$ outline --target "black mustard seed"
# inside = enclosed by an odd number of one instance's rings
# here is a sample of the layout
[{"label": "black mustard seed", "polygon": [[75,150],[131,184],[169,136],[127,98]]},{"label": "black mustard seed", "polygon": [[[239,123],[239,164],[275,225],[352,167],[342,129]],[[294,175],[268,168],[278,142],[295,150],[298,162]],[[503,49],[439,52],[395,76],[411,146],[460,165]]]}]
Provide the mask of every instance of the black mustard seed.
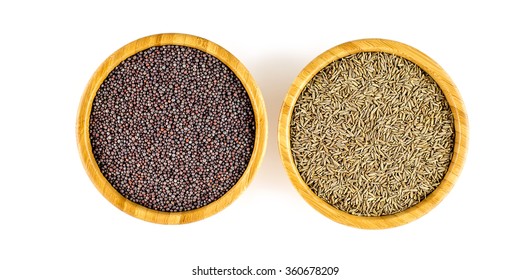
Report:
[{"label": "black mustard seed", "polygon": [[216,57],[194,48],[174,45],[156,46],[139,52],[128,58],[111,71],[99,88],[93,101],[89,130],[93,154],[102,173],[112,186],[127,199],[150,209],[167,212],[177,212],[197,209],[218,199],[234,186],[246,169],[252,154],[255,134],[255,125],[252,105],[245,89],[235,74]]}]

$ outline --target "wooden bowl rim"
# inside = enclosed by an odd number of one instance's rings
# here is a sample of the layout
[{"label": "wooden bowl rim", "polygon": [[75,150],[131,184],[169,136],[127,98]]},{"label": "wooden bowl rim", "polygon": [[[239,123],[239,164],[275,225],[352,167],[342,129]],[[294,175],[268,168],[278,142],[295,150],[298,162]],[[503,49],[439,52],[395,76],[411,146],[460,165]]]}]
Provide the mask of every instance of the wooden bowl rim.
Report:
[{"label": "wooden bowl rim", "polygon": [[[440,203],[453,187],[462,169],[466,157],[468,141],[468,122],[465,107],[459,91],[447,73],[432,59],[420,51],[408,45],[395,41],[384,39],[360,39],[338,45],[324,52],[311,61],[299,74],[291,86],[282,105],[279,119],[278,142],[281,159],[291,181],[301,196],[315,209],[322,214],[339,223],[363,229],[382,229],[394,227],[406,224],[423,216]],[[295,165],[290,148],[290,124],[294,105],[307,83],[313,78],[315,74],[335,60],[361,52],[383,52],[393,54],[405,58],[419,66],[433,78],[442,90],[451,108],[454,120],[455,134],[455,141],[452,160],[445,176],[438,187],[423,200],[414,206],[396,214],[376,217],[366,217],[353,215],[335,208],[320,198],[309,188],[300,175]]]},{"label": "wooden bowl rim", "polygon": [[[252,76],[244,65],[232,54],[220,46],[208,40],[194,35],[178,33],[165,33],[147,36],[129,43],[119,49],[107,58],[94,73],[85,89],[80,102],[77,118],[76,127],[77,145],[84,168],[92,182],[101,194],[115,206],[124,212],[134,217],[150,222],[162,224],[183,224],[197,221],[208,217],[217,213],[232,203],[248,186],[262,162],[265,152],[267,133],[267,121],[265,105],[261,92]],[[130,201],[120,194],[107,180],[100,171],[92,152],[92,148],[89,136],[89,123],[93,100],[102,83],[111,71],[124,60],[133,55],[150,47],[164,45],[177,45],[195,48],[214,56],[231,69],[239,79],[247,92],[253,108],[255,119],[255,140],[252,154],[246,169],[236,184],[220,198],[205,206],[193,210],[180,212],[164,212],[151,209]]]}]

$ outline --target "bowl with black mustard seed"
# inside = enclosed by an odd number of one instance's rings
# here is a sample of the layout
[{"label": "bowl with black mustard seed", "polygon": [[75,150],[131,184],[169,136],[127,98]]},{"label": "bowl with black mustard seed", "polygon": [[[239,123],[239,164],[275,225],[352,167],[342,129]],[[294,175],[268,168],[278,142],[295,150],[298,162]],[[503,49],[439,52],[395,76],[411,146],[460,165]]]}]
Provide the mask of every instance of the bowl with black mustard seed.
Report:
[{"label": "bowl with black mustard seed", "polygon": [[318,56],[303,69],[290,88],[282,106],[279,122],[278,140],[282,161],[291,181],[303,198],[315,209],[332,220],[350,226],[367,229],[381,229],[399,226],[420,218],[440,203],[452,188],[463,167],[467,149],[468,127],[466,112],[459,91],[446,72],[432,59],[415,48],[396,41],[381,39],[363,39],[349,42],[336,46]]},{"label": "bowl with black mustard seed", "polygon": [[123,46],[104,61],[91,78],[82,97],[79,108],[76,129],[78,146],[82,162],[88,175],[101,194],[117,208],[139,219],[160,224],[183,224],[197,221],[217,213],[229,205],[247,188],[264,156],[267,131],[267,122],[264,102],[258,86],[246,68],[237,58],[217,44],[203,38],[186,34],[171,33],[147,36]]}]

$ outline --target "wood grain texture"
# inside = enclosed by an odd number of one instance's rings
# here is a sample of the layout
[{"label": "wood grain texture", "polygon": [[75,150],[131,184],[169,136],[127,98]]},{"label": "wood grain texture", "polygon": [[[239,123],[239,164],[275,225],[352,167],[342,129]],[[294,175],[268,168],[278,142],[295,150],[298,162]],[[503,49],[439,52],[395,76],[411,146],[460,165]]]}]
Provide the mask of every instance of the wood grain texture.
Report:
[{"label": "wood grain texture", "polygon": [[[246,68],[239,60],[226,50],[218,45],[203,38],[186,34],[171,33],[153,35],[136,40],[122,47],[106,59],[95,72],[87,85],[79,105],[76,127],[76,132],[78,148],[83,165],[88,175],[100,193],[109,201],[119,209],[133,216],[146,221],[163,224],[183,224],[200,220],[219,212],[233,202],[248,186],[260,165],[264,156],[267,134],[267,120],[264,101],[261,93],[255,81]],[[135,203],[125,198],[108,182],[99,169],[92,152],[92,148],[89,136],[89,123],[93,100],[100,86],[110,72],[124,60],[133,55],[150,47],[164,45],[177,45],[195,48],[214,56],[230,68],[240,80],[248,94],[253,108],[256,126],[254,148],[248,166],[239,180],[227,193],[217,200],[203,207],[189,211],[177,212],[163,212],[150,209]]]},{"label": "wood grain texture", "polygon": [[[468,123],[467,116],[463,101],[457,88],[447,73],[432,59],[413,47],[394,41],[382,39],[365,39],[348,42],[334,47],[318,56],[307,65],[296,78],[289,90],[282,106],[279,119],[278,142],[281,158],[284,166],[292,183],[300,194],[313,208],[334,221],[351,226],[366,229],[383,229],[403,225],[423,216],[440,203],[453,187],[463,167],[467,151],[468,139]],[[298,172],[291,152],[290,133],[290,124],[295,103],[306,85],[319,71],[335,60],[358,52],[383,52],[393,54],[404,58],[416,64],[431,76],[439,86],[444,94],[450,106],[454,118],[455,134],[455,141],[452,160],[445,176],[439,186],[427,197],[419,203],[397,214],[377,217],[363,217],[350,214],[337,209],[318,197],[307,185]]]}]

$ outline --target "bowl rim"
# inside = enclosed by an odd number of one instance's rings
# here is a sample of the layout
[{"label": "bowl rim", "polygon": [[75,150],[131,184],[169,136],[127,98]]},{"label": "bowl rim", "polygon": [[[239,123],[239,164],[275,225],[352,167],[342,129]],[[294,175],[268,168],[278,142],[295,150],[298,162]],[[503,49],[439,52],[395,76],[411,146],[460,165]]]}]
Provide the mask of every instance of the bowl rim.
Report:
[{"label": "bowl rim", "polygon": [[[304,200],[319,212],[332,220],[345,225],[366,229],[384,229],[404,225],[425,215],[443,200],[453,187],[462,170],[467,152],[468,142],[468,122],[465,107],[459,91],[449,76],[438,63],[420,51],[408,45],[396,41],[385,39],[371,38],[351,41],[335,46],[316,57],[300,72],[289,89],[282,105],[278,125],[278,145],[282,163],[292,183]],[[416,64],[433,78],[444,94],[450,106],[454,120],[455,139],[452,159],[446,173],[439,186],[423,200],[417,204],[398,213],[384,216],[368,217],[354,215],[337,209],[320,198],[309,188],[300,175],[295,165],[291,151],[290,132],[290,124],[295,103],[308,82],[322,69],[335,60],[361,52],[384,52],[402,57]]]},{"label": "bowl rim", "polygon": [[[163,33],[146,36],[133,41],[123,46],[108,57],[96,70],[89,81],[85,89],[80,102],[76,122],[76,137],[78,149],[84,169],[94,185],[103,196],[117,208],[134,217],[147,221],[160,224],[183,224],[198,221],[213,215],[230,205],[249,185],[261,164],[265,153],[267,133],[267,121],[265,104],[259,87],[245,66],[233,55],[222,47],[208,40],[194,35],[179,33]],[[246,169],[235,185],[221,197],[207,205],[193,210],[178,212],[166,212],[154,210],[135,203],[122,196],[107,180],[101,172],[92,152],[89,131],[89,123],[93,100],[99,88],[110,72],[124,60],[139,52],[155,46],[162,46],[164,45],[179,45],[198,49],[215,57],[229,67],[242,83],[251,101],[255,122],[255,140],[252,154]]]}]

